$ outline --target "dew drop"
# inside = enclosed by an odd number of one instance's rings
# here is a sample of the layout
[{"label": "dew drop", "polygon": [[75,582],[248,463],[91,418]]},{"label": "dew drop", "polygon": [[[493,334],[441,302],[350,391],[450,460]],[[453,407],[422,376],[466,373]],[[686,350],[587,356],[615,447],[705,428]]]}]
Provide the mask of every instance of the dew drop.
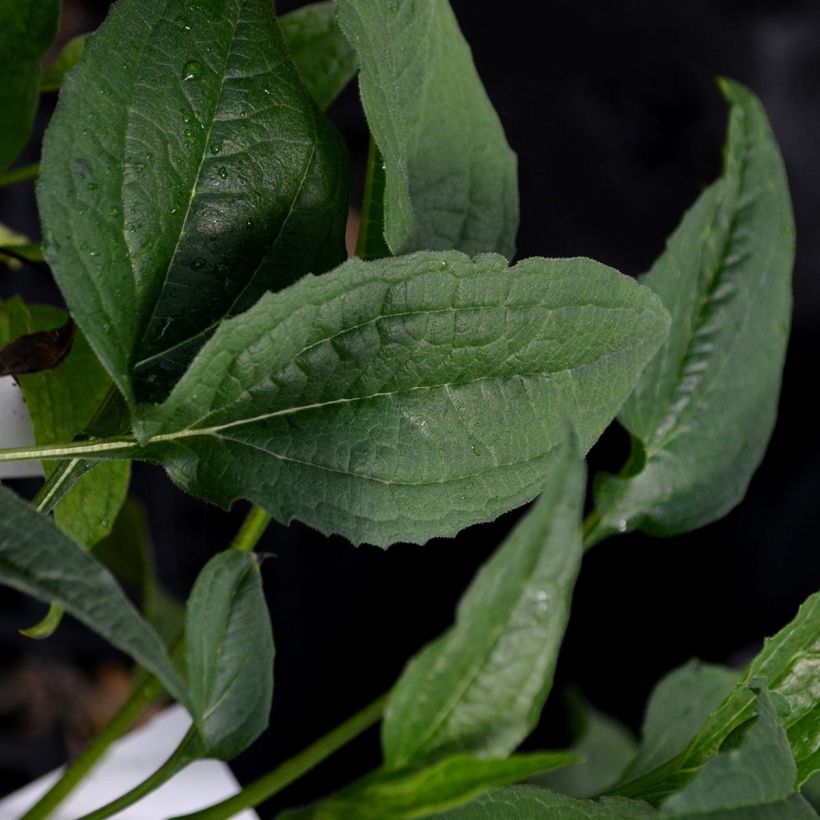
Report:
[{"label": "dew drop", "polygon": [[222,149],[222,143],[217,141],[210,143],[210,149],[211,153],[215,155],[220,153]]},{"label": "dew drop", "polygon": [[183,80],[186,81],[199,79],[202,75],[203,71],[202,65],[196,60],[191,60],[186,63],[183,68]]},{"label": "dew drop", "polygon": [[99,188],[99,184],[96,182],[91,182],[87,183],[87,188],[92,191],[96,190]]},{"label": "dew drop", "polygon": [[196,271],[200,270],[205,267],[206,261],[201,258],[197,258],[193,260],[191,265],[191,269]]},{"label": "dew drop", "polygon": [[229,174],[227,169],[225,166],[221,166],[218,170],[218,175],[223,179],[227,179]]}]

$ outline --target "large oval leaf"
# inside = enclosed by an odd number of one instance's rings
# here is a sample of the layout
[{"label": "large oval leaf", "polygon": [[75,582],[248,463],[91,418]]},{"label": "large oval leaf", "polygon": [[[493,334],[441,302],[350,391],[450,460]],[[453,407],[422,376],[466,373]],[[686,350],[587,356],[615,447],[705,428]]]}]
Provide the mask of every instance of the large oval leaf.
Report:
[{"label": "large oval leaf", "polygon": [[569,615],[572,592],[582,556],[581,517],[585,488],[583,462],[571,438],[560,448],[545,477],[542,496],[475,578],[458,606],[456,625],[411,661],[389,697],[382,730],[386,766],[395,767],[432,761],[457,752],[469,752],[484,757],[502,757],[512,752],[534,727],[550,688],[559,649]]},{"label": "large oval leaf", "polygon": [[46,602],[54,601],[118,648],[129,654],[159,679],[173,697],[183,703],[188,704],[187,693],[167,654],[161,639],[150,625],[143,620],[126,597],[108,570],[82,548],[65,535],[45,516],[38,513],[8,490],[0,486],[0,581]]},{"label": "large oval leaf", "polygon": [[306,277],[280,294],[269,294],[242,316],[224,323],[194,362],[164,406],[147,411],[139,430],[145,457],[163,462],[177,484],[223,506],[244,495],[284,522],[297,518],[325,532],[338,532],[353,541],[386,545],[398,540],[421,542],[494,517],[532,499],[543,487],[545,474],[571,422],[585,451],[613,417],[666,332],[668,317],[656,297],[627,277],[590,260],[527,260],[508,270],[504,258],[492,254],[472,260],[456,252],[419,254],[375,262],[352,260],[325,277]]},{"label": "large oval leaf", "polygon": [[48,259],[73,315],[129,402],[162,398],[218,322],[227,314],[245,309],[266,289],[283,287],[308,271],[322,272],[343,259],[348,179],[347,160],[339,137],[312,101],[288,55],[269,0],[119,0],[98,34],[89,39],[83,60],[66,79],[55,116],[46,136],[38,195]]},{"label": "large oval leaf", "polygon": [[264,596],[256,556],[230,549],[213,557],[199,575],[187,603],[186,622],[186,662],[194,720],[207,754],[227,760],[239,754],[267,727],[272,698],[274,649],[270,621]]},{"label": "large oval leaf", "polygon": [[40,61],[57,34],[60,10],[60,0],[0,0],[0,85],[0,111],[3,115],[0,130],[0,170],[6,168],[17,156],[29,138],[40,92]]},{"label": "large oval leaf", "polygon": [[671,238],[665,252],[642,281],[659,295],[673,317],[670,336],[644,374],[619,417],[636,441],[633,458],[622,476],[600,476],[595,493],[600,521],[594,537],[638,527],[656,535],[669,535],[696,528],[725,514],[742,499],[752,475],[764,453],[775,421],[782,368],[790,323],[794,230],[786,177],[782,160],[760,102],[744,87],[725,81],[721,86],[732,107],[723,178],[704,193]]},{"label": "large oval leaf", "polygon": [[383,159],[386,181],[384,196],[384,236],[394,254],[428,249],[441,250],[454,248],[472,254],[494,250],[509,258],[513,257],[518,223],[518,199],[516,157],[508,145],[500,121],[480,81],[469,49],[447,0],[432,2],[403,2],[399,0],[337,0],[339,23],[360,57],[360,91],[369,126]]}]

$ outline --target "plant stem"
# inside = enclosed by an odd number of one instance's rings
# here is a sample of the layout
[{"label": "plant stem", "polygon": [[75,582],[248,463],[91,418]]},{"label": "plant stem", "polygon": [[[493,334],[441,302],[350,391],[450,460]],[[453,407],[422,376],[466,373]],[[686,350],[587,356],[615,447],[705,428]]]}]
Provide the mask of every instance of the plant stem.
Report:
[{"label": "plant stem", "polygon": [[178,817],[172,820],[224,820],[247,808],[253,807],[281,791],[373,725],[381,718],[387,697],[384,695],[296,755],[246,787],[233,797],[204,809]]},{"label": "plant stem", "polygon": [[138,785],[123,795],[100,808],[81,817],[80,820],[103,820],[132,805],[161,786],[182,770],[201,756],[201,748],[197,731],[192,727],[187,733],[176,749],[158,769]]},{"label": "plant stem", "polygon": [[255,547],[269,524],[271,519],[269,514],[264,510],[254,505],[248,513],[232,543],[230,548],[241,551],[252,551]]},{"label": "plant stem", "polygon": [[0,187],[11,185],[20,182],[36,178],[39,174],[40,166],[38,162],[32,164],[13,169],[0,172]]},{"label": "plant stem", "polygon": [[116,453],[123,458],[128,458],[137,451],[139,446],[134,438],[114,437],[77,442],[0,450],[0,463],[7,462],[33,460],[50,460],[89,456],[105,453]]},{"label": "plant stem", "polygon": [[60,778],[23,817],[22,820],[44,820],[73,790],[104,754],[112,743],[128,731],[137,719],[163,692],[162,686],[152,676],[134,691],[111,720],[86,746],[80,754],[67,767]]}]

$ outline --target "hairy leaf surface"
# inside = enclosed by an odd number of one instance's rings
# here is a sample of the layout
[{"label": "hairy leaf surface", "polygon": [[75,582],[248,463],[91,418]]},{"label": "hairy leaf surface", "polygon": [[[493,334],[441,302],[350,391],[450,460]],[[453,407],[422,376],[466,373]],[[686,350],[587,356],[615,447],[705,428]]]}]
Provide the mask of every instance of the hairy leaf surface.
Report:
[{"label": "hairy leaf surface", "polygon": [[355,75],[357,68],[357,56],[338,26],[336,18],[335,1],[328,0],[303,7],[280,18],[281,29],[290,54],[296,64],[303,82],[320,108],[326,109],[334,100]]},{"label": "hairy leaf surface", "polygon": [[84,58],[65,80],[57,110],[46,135],[38,197],[43,225],[45,253],[73,315],[129,402],[162,399],[223,316],[248,308],[264,290],[284,287],[308,271],[323,272],[344,258],[344,231],[347,209],[348,167],[341,139],[312,101],[288,55],[269,0],[215,0],[193,3],[180,0],[119,0],[98,33],[88,40]]},{"label": "hairy leaf surface", "polygon": [[177,700],[187,705],[188,700],[184,686],[168,657],[162,641],[150,625],[143,620],[117,584],[110,572],[81,547],[65,535],[45,516],[38,513],[7,489],[0,487],[0,579],[3,583],[47,602],[53,601],[94,630],[154,674]]},{"label": "hairy leaf surface", "polygon": [[0,0],[0,111],[3,115],[0,130],[0,171],[14,161],[29,138],[38,100],[40,87],[40,61],[57,34],[60,10],[60,0]]},{"label": "hairy leaf surface", "polygon": [[269,294],[243,316],[224,322],[165,403],[147,413],[139,429],[143,456],[163,463],[176,483],[197,495],[226,506],[243,495],[285,523],[295,517],[326,533],[339,532],[352,541],[387,545],[399,540],[421,542],[494,517],[537,496],[571,422],[585,451],[606,427],[666,332],[668,318],[654,295],[631,280],[591,260],[527,260],[508,270],[502,257],[489,255],[472,260],[456,252],[419,254],[374,262],[352,260],[325,277],[306,277],[280,294]]},{"label": "hairy leaf surface", "polygon": [[480,81],[470,51],[447,0],[432,2],[402,2],[398,0],[337,0],[339,23],[358,54],[360,65],[360,91],[369,126],[383,158],[385,170],[384,230],[387,243],[394,254],[423,250],[457,249],[471,254],[494,251],[513,258],[518,220],[518,200],[516,158],[508,145],[500,121]]},{"label": "hairy leaf surface", "polygon": [[262,588],[258,566],[254,555],[236,550],[228,550],[213,557],[199,575],[187,603],[186,624],[186,661],[194,719],[200,736],[209,755],[227,760],[239,754],[267,727],[272,698],[274,649],[270,620]]},{"label": "hairy leaf surface", "polygon": [[570,753],[555,752],[520,755],[501,760],[481,759],[467,755],[453,756],[427,768],[416,768],[391,771],[379,770],[315,805],[285,813],[282,817],[288,820],[375,820],[413,818],[434,814],[459,805],[488,789],[518,781],[538,772],[572,763],[577,759]]},{"label": "hairy leaf surface", "polygon": [[601,519],[597,539],[611,532],[639,528],[656,535],[671,535],[696,528],[724,515],[743,498],[751,476],[762,458],[775,421],[782,368],[790,323],[794,228],[784,165],[761,104],[746,88],[725,80],[721,86],[731,108],[723,177],[703,194],[670,239],[666,250],[642,281],[659,295],[674,318],[669,338],[645,372],[619,417],[634,439],[632,463],[620,477],[601,476],[596,483],[596,501]]},{"label": "hairy leaf surface", "polygon": [[572,436],[559,449],[545,475],[541,497],[476,576],[458,606],[455,625],[410,662],[389,697],[382,729],[385,765],[396,767],[436,760],[458,752],[468,752],[484,757],[502,757],[513,751],[535,726],[551,686],[557,657],[569,614],[572,592],[582,557],[581,520],[585,483],[583,460]]}]

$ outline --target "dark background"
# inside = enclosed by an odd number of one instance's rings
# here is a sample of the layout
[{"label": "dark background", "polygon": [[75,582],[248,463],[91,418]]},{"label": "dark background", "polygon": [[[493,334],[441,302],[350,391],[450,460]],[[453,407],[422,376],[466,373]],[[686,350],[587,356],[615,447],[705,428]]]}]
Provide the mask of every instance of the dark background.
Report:
[{"label": "dark background", "polygon": [[[586,557],[574,599],[572,617],[559,663],[554,697],[528,747],[567,741],[559,693],[576,685],[592,703],[637,728],[650,687],[663,674],[693,656],[714,662],[741,663],[793,616],[802,600],[820,586],[817,534],[820,530],[820,429],[808,382],[816,377],[820,311],[820,7],[815,0],[649,2],[592,0],[486,3],[452,0],[478,67],[519,159],[521,205],[518,256],[591,256],[634,275],[647,269],[684,211],[718,174],[727,112],[713,79],[723,74],[748,84],[763,99],[786,160],[795,206],[798,242],[794,321],[777,426],[768,454],[743,503],[724,520],[689,535],[663,541],[632,534],[599,545]],[[277,554],[262,568],[277,644],[275,698],[270,731],[232,765],[241,781],[256,777],[329,729],[388,688],[409,656],[450,624],[457,597],[518,516],[514,514],[423,547],[398,545],[386,551],[321,537],[301,526],[271,527],[259,548]],[[16,629],[37,620],[43,607],[3,589],[0,599],[0,792],[9,791],[63,761],[78,711],[77,692],[97,692],[103,667],[119,656],[75,623],[65,623],[56,638],[37,644],[17,636]],[[136,468],[135,489],[147,502],[161,574],[168,586],[183,598],[206,558],[227,545],[245,510],[223,513],[185,496],[156,468]],[[378,763],[378,737],[371,731],[269,805],[274,808],[314,798]],[[348,143],[355,167],[354,205],[360,189],[367,135],[354,84],[330,111]],[[31,184],[0,190],[0,222],[37,235]],[[19,291],[31,299],[60,300],[47,275],[27,268],[12,275],[0,270],[0,296]],[[618,429],[609,432],[591,454],[591,470],[620,468],[627,444]],[[90,29],[99,22],[108,3],[73,2],[63,24],[67,35]],[[37,119],[40,133],[50,113],[47,102]],[[39,147],[34,142],[21,161],[35,161]],[[280,12],[302,3],[279,2]]]}]

